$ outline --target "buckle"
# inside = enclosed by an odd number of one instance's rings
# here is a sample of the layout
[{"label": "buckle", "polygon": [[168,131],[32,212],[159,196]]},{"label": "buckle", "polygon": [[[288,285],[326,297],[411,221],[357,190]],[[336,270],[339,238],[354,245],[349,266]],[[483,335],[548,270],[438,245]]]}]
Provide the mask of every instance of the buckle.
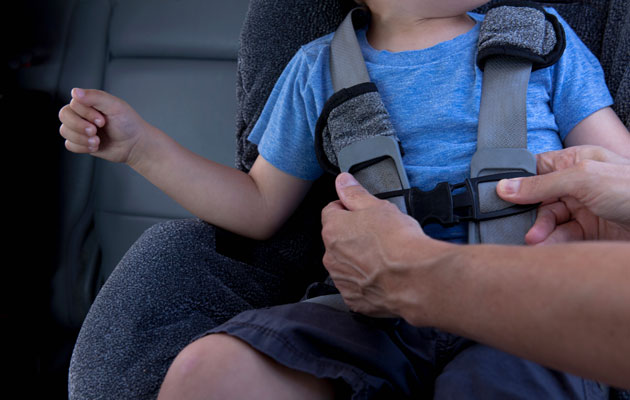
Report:
[{"label": "buckle", "polygon": [[482,212],[480,206],[479,185],[488,182],[497,182],[502,179],[533,176],[533,174],[522,171],[488,175],[474,178],[467,178],[464,182],[452,185],[447,182],[438,183],[432,191],[423,191],[417,188],[413,188],[377,194],[376,198],[387,199],[393,197],[404,196],[408,213],[418,221],[422,226],[432,223],[438,223],[446,227],[455,225],[462,222],[471,221],[485,221],[519,214],[536,209],[540,203],[523,205],[515,204],[502,209],[490,212]]}]

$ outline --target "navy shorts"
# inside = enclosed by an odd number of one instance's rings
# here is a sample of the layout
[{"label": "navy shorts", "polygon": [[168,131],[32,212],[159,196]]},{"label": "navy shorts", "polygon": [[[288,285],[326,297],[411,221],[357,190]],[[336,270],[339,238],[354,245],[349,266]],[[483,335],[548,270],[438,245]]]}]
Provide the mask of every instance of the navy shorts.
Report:
[{"label": "navy shorts", "polygon": [[414,327],[399,319],[374,319],[315,303],[303,302],[244,312],[207,333],[226,333],[247,342],[254,348],[290,368],[308,373],[317,377],[331,379],[340,392],[340,398],[363,399],[426,399],[604,399],[608,396],[606,388],[595,383],[567,374],[547,369],[536,364],[466,339],[431,328]]}]

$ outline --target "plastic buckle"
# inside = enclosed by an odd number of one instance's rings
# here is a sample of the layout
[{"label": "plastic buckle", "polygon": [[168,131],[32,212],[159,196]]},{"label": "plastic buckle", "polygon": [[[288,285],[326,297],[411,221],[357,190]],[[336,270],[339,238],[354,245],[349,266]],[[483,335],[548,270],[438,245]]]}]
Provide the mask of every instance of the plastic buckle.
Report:
[{"label": "plastic buckle", "polygon": [[484,221],[520,214],[536,209],[540,203],[523,205],[519,204],[515,204],[499,210],[488,212],[482,212],[480,208],[479,193],[479,185],[488,182],[497,182],[504,179],[533,176],[533,174],[524,171],[501,173],[466,179],[464,183],[452,186],[453,191],[465,185],[467,191],[459,194],[453,196],[453,205],[455,212],[460,211],[463,215],[456,215],[460,221]]},{"label": "plastic buckle", "polygon": [[[482,212],[480,206],[479,185],[488,182],[497,182],[502,179],[533,176],[533,174],[522,171],[496,174],[467,179],[461,183],[452,185],[447,182],[438,183],[432,191],[424,191],[414,188],[378,194],[377,197],[384,199],[403,195],[405,199],[408,213],[418,221],[422,226],[436,222],[446,227],[467,221],[484,221],[519,214],[536,209],[539,204],[520,205],[516,204],[496,211],[488,212]],[[464,188],[464,192],[453,194]]]}]

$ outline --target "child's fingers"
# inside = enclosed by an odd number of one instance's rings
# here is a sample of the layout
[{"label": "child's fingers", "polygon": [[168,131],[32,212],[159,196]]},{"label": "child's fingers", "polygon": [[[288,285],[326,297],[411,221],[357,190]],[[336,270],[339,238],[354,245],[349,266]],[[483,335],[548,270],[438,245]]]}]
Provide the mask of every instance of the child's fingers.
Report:
[{"label": "child's fingers", "polygon": [[60,133],[63,138],[70,142],[80,146],[88,147],[93,150],[97,150],[99,145],[100,141],[99,137],[95,135],[91,136],[86,135],[84,132],[78,132],[72,129],[65,124],[62,124],[59,130]]},{"label": "child's fingers", "polygon": [[59,113],[59,118],[62,123],[68,128],[73,131],[84,134],[90,136],[95,136],[97,132],[97,127],[92,123],[86,120],[79,115],[69,106],[64,106]]},{"label": "child's fingers", "polygon": [[96,126],[80,117],[71,107],[66,106],[59,112],[59,118],[62,124],[59,130],[61,136],[69,141],[78,145],[89,147],[92,149],[97,149],[100,140],[96,134],[97,130]]},{"label": "child's fingers", "polygon": [[69,106],[76,114],[85,120],[90,122],[99,128],[104,126],[105,122],[105,118],[101,112],[92,107],[86,105],[80,102],[73,98],[70,103]]},{"label": "child's fingers", "polygon": [[74,153],[92,153],[98,150],[95,149],[90,147],[75,143],[69,140],[65,140],[65,145],[66,149]]}]

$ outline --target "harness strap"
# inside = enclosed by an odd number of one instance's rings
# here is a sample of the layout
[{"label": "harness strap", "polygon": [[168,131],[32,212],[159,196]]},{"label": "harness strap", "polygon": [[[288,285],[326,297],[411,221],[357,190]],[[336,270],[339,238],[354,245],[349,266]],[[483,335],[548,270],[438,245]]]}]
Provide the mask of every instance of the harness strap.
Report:
[{"label": "harness strap", "polygon": [[[488,11],[480,32],[478,58],[478,64],[484,71],[478,128],[477,150],[471,162],[471,178],[510,172],[536,173],[536,158],[527,150],[527,89],[532,69],[551,65],[560,57],[564,49],[564,33],[556,18],[548,13],[540,6],[521,2],[509,2],[495,7]],[[469,243],[524,244],[524,237],[535,220],[535,210],[495,220],[469,223]],[[511,207],[511,203],[505,202],[496,195],[496,181],[478,185],[481,212],[491,212]]]},{"label": "harness strap", "polygon": [[[536,158],[527,149],[526,95],[532,62],[508,57],[495,57],[487,61],[483,80],[479,119],[477,149],[471,163],[471,177],[473,178],[500,173],[520,171],[532,174],[536,174]],[[496,220],[469,224],[469,243],[490,243],[523,244],[525,234],[534,222],[535,211]],[[496,195],[496,181],[479,185],[479,190],[481,210],[485,212],[494,211],[513,205],[504,201]]]},{"label": "harness strap", "polygon": [[358,7],[349,12],[336,31],[331,42],[330,49],[330,69],[333,87],[335,92],[358,85],[362,83],[370,82],[370,78],[361,51],[355,31],[355,25],[360,26],[365,24],[366,12],[364,8]]},{"label": "harness strap", "polygon": [[[357,7],[348,14],[335,33],[330,45],[330,70],[335,93],[327,103],[318,121],[316,137],[316,152],[321,163],[330,173],[351,172],[360,183],[372,194],[395,191],[410,188],[403,165],[399,142],[389,120],[389,116],[378,93],[376,86],[371,82],[356,34],[355,29],[365,24],[368,16],[367,11],[361,7]],[[403,212],[407,212],[404,197],[396,196],[388,199]]]}]

